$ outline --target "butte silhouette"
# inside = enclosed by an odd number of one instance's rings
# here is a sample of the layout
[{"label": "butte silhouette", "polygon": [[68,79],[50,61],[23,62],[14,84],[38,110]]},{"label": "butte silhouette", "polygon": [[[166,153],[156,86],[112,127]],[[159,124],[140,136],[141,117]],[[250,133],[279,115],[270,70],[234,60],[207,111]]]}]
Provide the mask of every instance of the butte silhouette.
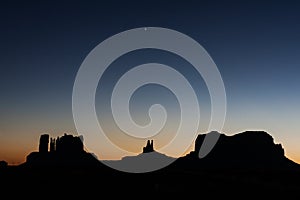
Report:
[{"label": "butte silhouette", "polygon": [[[270,197],[290,196],[295,197],[299,196],[300,182],[300,165],[292,161],[285,156],[284,150],[281,144],[275,144],[272,136],[263,131],[247,131],[230,136],[221,133],[217,143],[210,153],[205,157],[200,159],[198,154],[206,134],[199,134],[195,141],[194,150],[186,155],[179,158],[171,158],[155,150],[153,140],[146,141],[146,145],[141,148],[141,153],[135,156],[128,156],[114,163],[117,165],[125,162],[138,164],[145,163],[152,165],[148,160],[163,158],[172,159],[172,163],[161,169],[144,173],[129,173],[116,170],[99,161],[93,154],[84,150],[84,141],[82,137],[65,134],[61,137],[53,138],[46,134],[40,136],[38,151],[30,153],[27,157],[25,162],[18,166],[10,167],[5,162],[1,162],[0,175],[4,192],[6,187],[15,189],[27,187],[44,192],[50,188],[71,188],[72,193],[68,193],[66,189],[64,191],[75,198],[74,188],[79,188],[82,193],[109,193],[109,191],[121,191],[156,192],[168,194],[181,193],[185,195],[208,195],[212,196],[220,194],[230,197],[237,196],[241,193],[247,194],[247,197],[255,197],[259,195],[266,195]],[[95,185],[87,183],[97,183]]]}]

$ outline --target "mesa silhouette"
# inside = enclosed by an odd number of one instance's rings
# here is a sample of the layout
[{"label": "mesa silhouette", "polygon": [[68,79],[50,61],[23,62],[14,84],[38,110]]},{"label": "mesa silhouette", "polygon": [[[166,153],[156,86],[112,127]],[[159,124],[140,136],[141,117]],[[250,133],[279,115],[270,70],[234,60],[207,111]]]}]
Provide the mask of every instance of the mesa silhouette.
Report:
[{"label": "mesa silhouette", "polygon": [[[90,191],[90,185],[84,185],[80,183],[95,182],[101,185],[102,193],[112,188],[120,190],[130,190],[135,189],[142,192],[154,191],[163,192],[186,192],[197,191],[200,187],[203,194],[210,194],[216,190],[225,192],[234,189],[243,192],[248,192],[254,191],[270,195],[279,194],[299,195],[300,181],[300,165],[287,158],[281,144],[275,144],[272,136],[263,131],[247,131],[230,136],[214,132],[199,134],[195,141],[194,150],[181,158],[173,158],[156,151],[153,140],[145,140],[145,146],[141,148],[141,153],[135,156],[127,156],[118,161],[99,161],[94,154],[84,150],[84,138],[80,136],[75,136],[65,133],[62,137],[52,138],[46,134],[40,136],[38,151],[30,153],[26,158],[26,162],[18,166],[10,167],[4,161],[0,170],[2,183],[14,180],[10,187],[22,187],[26,186],[34,187],[49,186],[54,185],[58,187],[76,187],[80,184],[82,191]],[[132,167],[136,167],[137,172],[142,171],[157,159],[166,161],[170,164],[163,168],[152,172],[142,173],[128,173],[109,168],[112,164]],[[219,139],[213,149],[203,158],[199,158],[199,151],[207,134],[219,134]],[[30,179],[34,184],[27,184]]]},{"label": "mesa silhouette", "polygon": [[219,138],[216,144],[209,154],[203,158],[199,159],[199,152],[204,140],[206,134],[201,134],[196,138],[194,150],[187,155],[177,160],[176,167],[198,170],[199,169],[213,169],[211,168],[220,169],[298,169],[299,165],[286,157],[283,148],[281,144],[275,144],[273,137],[264,131],[247,131],[230,136],[213,131],[207,134],[219,134]]},{"label": "mesa silhouette", "polygon": [[54,138],[50,138],[49,134],[44,134],[40,136],[39,145],[39,151],[30,153],[26,158],[26,162],[21,166],[26,167],[45,167],[49,168],[51,167],[55,168],[60,167],[70,168],[75,167],[99,167],[100,163],[95,157],[92,153],[89,153],[84,150],[83,137],[81,136],[75,136],[65,133],[60,137]]},{"label": "mesa silhouette", "polygon": [[[276,168],[278,169],[299,168],[298,164],[285,157],[284,150],[281,144],[275,144],[271,135],[263,131],[247,131],[230,136],[213,131],[207,134],[215,134],[219,134],[219,138],[216,144],[209,154],[203,158],[199,159],[199,152],[205,138],[206,134],[199,134],[195,141],[194,150],[185,156],[176,159],[157,152],[154,148],[154,144],[153,140],[147,140],[145,147],[142,147],[142,152],[135,156],[126,156],[119,161],[128,161],[129,166],[133,162],[143,158],[143,162],[148,161],[144,159],[152,159],[151,155],[159,155],[163,158],[172,160],[168,169],[176,170],[187,169],[191,170],[219,168],[223,169],[228,168],[265,168],[269,169]],[[39,146],[39,151],[30,153],[27,157],[26,161],[22,166],[33,167],[96,167],[103,166],[101,162],[119,162],[117,161],[105,161],[99,162],[95,155],[84,150],[84,141],[82,136],[75,136],[65,133],[62,137],[52,138],[47,134],[40,135]]]}]

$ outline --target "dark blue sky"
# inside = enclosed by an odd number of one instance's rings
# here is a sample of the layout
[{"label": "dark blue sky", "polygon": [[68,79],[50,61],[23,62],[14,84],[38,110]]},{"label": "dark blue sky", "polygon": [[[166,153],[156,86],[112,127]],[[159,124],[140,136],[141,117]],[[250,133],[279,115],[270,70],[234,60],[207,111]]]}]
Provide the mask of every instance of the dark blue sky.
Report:
[{"label": "dark blue sky", "polygon": [[[42,131],[60,135],[62,131],[75,131],[72,116],[72,89],[76,74],[82,62],[89,52],[102,41],[111,36],[125,30],[140,27],[164,27],[179,31],[191,37],[200,43],[208,52],[218,67],[225,85],[228,103],[227,114],[224,131],[230,134],[247,129],[263,129],[269,131],[277,141],[283,143],[289,157],[300,162],[300,148],[296,147],[300,141],[299,127],[300,111],[299,75],[300,71],[300,4],[295,1],[165,1],[128,1],[124,2],[110,1],[7,1],[0,4],[0,57],[0,65],[1,69],[0,82],[1,97],[0,102],[0,146],[7,146],[17,140],[28,152],[36,147],[32,142]],[[20,162],[17,156],[10,158],[8,154],[17,150],[10,150],[8,146],[0,157],[11,162]],[[26,140],[23,136],[30,139]]]}]

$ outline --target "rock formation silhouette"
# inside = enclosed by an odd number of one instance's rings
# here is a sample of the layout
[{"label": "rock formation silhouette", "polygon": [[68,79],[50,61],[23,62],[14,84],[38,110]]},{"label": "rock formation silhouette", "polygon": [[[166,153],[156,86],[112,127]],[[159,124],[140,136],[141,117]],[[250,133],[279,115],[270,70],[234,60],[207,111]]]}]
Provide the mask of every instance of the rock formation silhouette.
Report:
[{"label": "rock formation silhouette", "polygon": [[39,152],[42,153],[47,153],[48,151],[49,135],[47,134],[43,134],[40,136],[39,145]]},{"label": "rock formation silhouette", "polygon": [[[199,152],[206,134],[199,134],[195,141],[195,145],[194,150],[184,157],[178,159],[176,167],[192,167],[197,169],[202,168],[234,169],[238,168],[247,169],[252,168],[271,169],[275,168],[282,169],[291,168],[295,167],[299,169],[299,165],[285,157],[284,150],[281,144],[275,144],[273,137],[264,131],[247,131],[230,136],[219,133],[220,137],[215,146],[208,155],[203,158],[199,159]],[[215,133],[207,133],[209,134],[216,134]]]},{"label": "rock formation silhouette", "polygon": [[166,155],[162,153],[158,152],[154,149],[154,145],[153,140],[147,140],[146,146],[142,148],[142,153],[132,156],[126,156],[119,160],[112,161],[110,160],[102,161],[105,163],[110,166],[124,171],[137,173],[144,172],[152,171],[153,169],[157,169],[161,168],[160,164],[163,164],[168,165],[168,163],[170,163],[174,162],[175,158]]},{"label": "rock formation silhouette", "polygon": [[[185,156],[178,158],[175,162],[168,166],[166,170],[170,169],[178,171],[185,170],[197,170],[207,168],[216,168],[220,169],[237,168],[269,168],[267,169],[278,168],[282,169],[289,168],[299,168],[298,164],[286,158],[281,144],[275,144],[271,135],[263,131],[247,131],[230,136],[219,133],[220,137],[212,151],[205,157],[200,159],[198,155],[206,134],[199,134],[195,141],[194,150]],[[50,138],[48,134],[40,135],[39,152],[32,152],[27,156],[25,164],[31,166],[44,166],[69,165],[73,166],[80,165],[87,165],[98,166],[102,164],[92,153],[88,153],[84,150],[83,137],[70,135],[65,133],[62,137]],[[136,156],[127,156],[115,163],[125,165],[129,167],[133,162],[137,166],[145,167],[146,166],[151,166],[152,161],[159,159],[164,159],[168,161],[176,159],[162,154],[154,150],[153,140],[147,140],[146,144],[143,148],[142,153]]]},{"label": "rock formation silhouette", "polygon": [[[217,194],[231,194],[227,197],[238,196],[242,193],[255,198],[257,194],[269,197],[278,197],[282,193],[283,197],[299,195],[300,181],[300,165],[286,158],[281,144],[275,144],[271,135],[263,131],[246,131],[230,136],[219,133],[220,137],[212,151],[205,157],[200,159],[198,155],[206,134],[199,134],[195,142],[194,150],[188,154],[177,159],[169,157],[156,151],[153,146],[153,141],[148,140],[141,153],[135,156],[127,156],[119,161],[112,161],[116,166],[120,164],[126,169],[126,167],[132,168],[132,163],[136,168],[136,172],[143,171],[149,167],[153,170],[152,160],[162,159],[168,161],[172,161],[170,165],[152,172],[142,173],[127,173],[112,169],[103,162],[99,162],[92,154],[85,151],[82,137],[65,134],[61,137],[53,138],[41,134],[38,152],[33,152],[28,155],[26,162],[16,167],[6,167],[0,170],[1,183],[6,183],[13,179],[13,185],[6,184],[7,188],[23,188],[24,186],[48,193],[50,187],[62,188],[69,187],[71,190],[63,189],[67,195],[73,194],[75,198],[78,192],[69,193],[76,188],[80,187],[80,191],[84,194],[94,191],[111,194],[110,190],[117,191],[130,191],[131,196],[133,190],[146,193],[150,191],[166,194],[177,194],[181,192],[185,195],[189,194],[194,196],[195,192],[213,197]],[[96,186],[93,191],[92,186]],[[1,191],[5,191],[4,186]]]},{"label": "rock formation silhouette", "polygon": [[147,153],[152,152],[154,151],[153,142],[153,140],[149,141],[151,140],[147,140],[147,143],[145,147],[143,147],[143,153]]},{"label": "rock formation silhouette", "polygon": [[[67,166],[71,167],[82,166],[99,166],[100,163],[97,158],[94,157],[93,154],[89,153],[84,150],[83,140],[83,136],[74,136],[70,134],[64,133],[64,135],[60,137],[54,138],[50,138],[48,134],[43,134],[40,136],[39,151],[30,153],[26,158],[26,163],[23,165],[30,166],[48,167],[61,166]],[[50,150],[48,149],[50,145]]]}]

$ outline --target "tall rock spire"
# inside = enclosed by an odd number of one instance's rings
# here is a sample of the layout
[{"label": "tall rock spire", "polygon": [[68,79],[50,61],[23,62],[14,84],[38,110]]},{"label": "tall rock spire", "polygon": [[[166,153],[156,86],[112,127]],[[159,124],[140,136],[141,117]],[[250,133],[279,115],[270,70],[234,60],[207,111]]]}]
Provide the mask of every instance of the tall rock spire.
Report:
[{"label": "tall rock spire", "polygon": [[154,151],[153,142],[153,140],[149,141],[151,140],[147,140],[147,143],[145,147],[143,147],[143,153],[147,153],[152,152]]}]

